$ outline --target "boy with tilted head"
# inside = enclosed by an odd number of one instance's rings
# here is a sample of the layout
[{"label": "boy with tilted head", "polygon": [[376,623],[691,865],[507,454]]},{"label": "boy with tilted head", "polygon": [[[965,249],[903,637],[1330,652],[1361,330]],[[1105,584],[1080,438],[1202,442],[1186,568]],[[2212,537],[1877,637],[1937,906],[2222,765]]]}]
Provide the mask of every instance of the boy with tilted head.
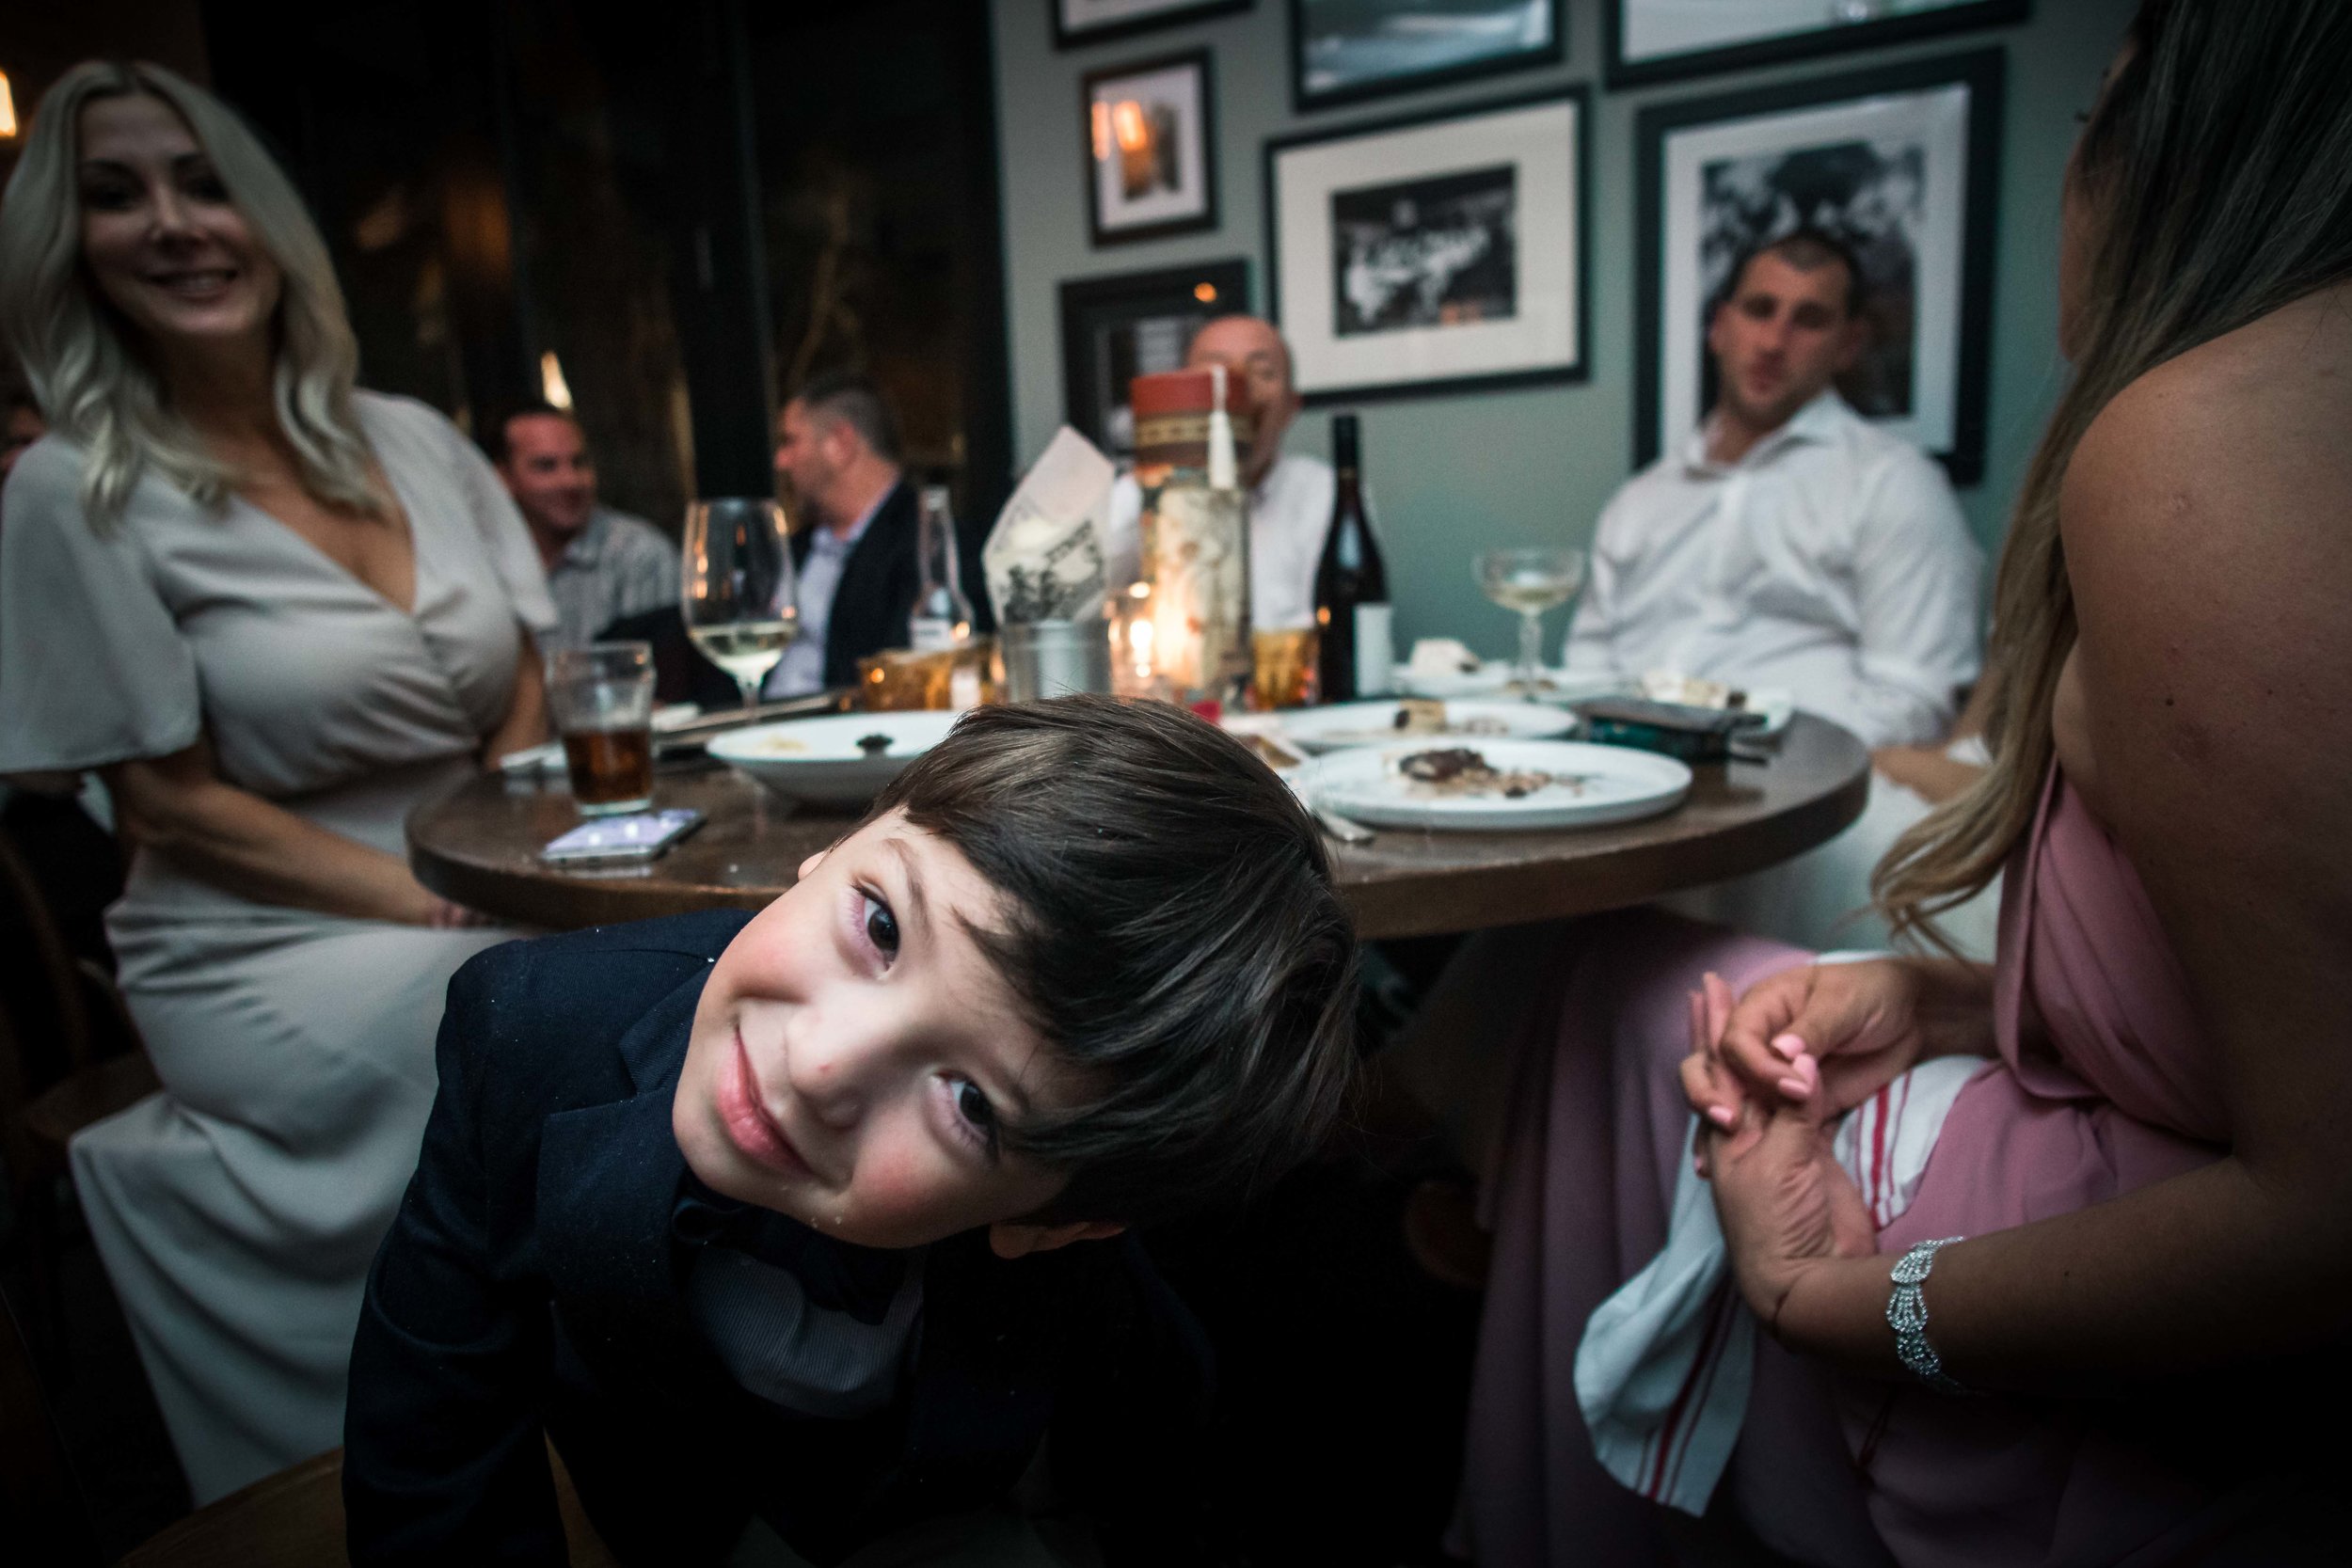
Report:
[{"label": "boy with tilted head", "polygon": [[[1152,1389],[1182,1383],[1144,1348],[1183,1339],[1137,1248],[1121,1229],[1247,1195],[1310,1153],[1336,1112],[1351,1075],[1355,944],[1314,827],[1283,784],[1227,735],[1169,705],[1075,697],[975,712],[896,781],[855,831],[802,865],[797,885],[756,915],[697,914],[506,945],[471,961],[453,980],[439,1042],[440,1088],[418,1171],[373,1271],[352,1365],[344,1478],[354,1562],[564,1560],[542,1433],[553,1440],[597,1529],[626,1560],[721,1560],[756,1513],[801,1553],[825,1560],[910,1524],[1002,1499],[1047,1433],[1083,1412],[1140,1414]],[[1098,1476],[1150,1468],[1094,1426],[1083,1444],[1057,1440],[1057,1464],[1082,1449]]]}]

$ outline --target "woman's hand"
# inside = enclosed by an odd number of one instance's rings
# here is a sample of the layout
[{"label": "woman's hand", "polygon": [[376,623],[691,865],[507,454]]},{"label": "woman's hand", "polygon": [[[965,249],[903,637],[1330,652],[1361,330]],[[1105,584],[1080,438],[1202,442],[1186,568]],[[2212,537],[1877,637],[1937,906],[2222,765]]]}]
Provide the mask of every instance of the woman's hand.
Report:
[{"label": "woman's hand", "polygon": [[[1719,1035],[1723,1072],[1738,1078],[1753,1095],[1807,1105],[1822,1121],[1836,1118],[1926,1057],[1990,1048],[1989,976],[1979,966],[1905,958],[1809,966],[1770,976],[1750,989],[1732,1007]],[[1699,1107],[1720,1128],[1725,1124],[1706,1106]]]},{"label": "woman's hand", "polygon": [[[1711,1183],[1736,1283],[1751,1310],[1775,1334],[1781,1310],[1804,1272],[1829,1259],[1869,1256],[1875,1249],[1875,1230],[1858,1189],[1835,1159],[1829,1131],[1810,1106],[1750,1098],[1730,1117],[1711,1114],[1695,1137],[1699,1172]],[[1719,977],[1708,974],[1705,991],[1692,997],[1692,1051],[1684,1069],[1686,1089],[1695,1081],[1737,1077],[1722,1054],[1729,992]]]},{"label": "woman's hand", "polygon": [[477,911],[435,895],[427,894],[429,902],[422,924],[437,929],[470,928],[484,927],[492,923],[489,917]]}]

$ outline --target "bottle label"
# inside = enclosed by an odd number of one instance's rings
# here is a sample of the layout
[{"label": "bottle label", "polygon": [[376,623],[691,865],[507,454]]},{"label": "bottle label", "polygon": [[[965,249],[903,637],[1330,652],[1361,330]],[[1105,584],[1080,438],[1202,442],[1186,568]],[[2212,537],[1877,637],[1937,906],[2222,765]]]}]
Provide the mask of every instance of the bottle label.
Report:
[{"label": "bottle label", "polygon": [[1354,642],[1357,697],[1365,698],[1386,694],[1392,687],[1394,657],[1391,626],[1391,606],[1387,603],[1370,603],[1354,606]]},{"label": "bottle label", "polygon": [[958,645],[954,623],[939,618],[917,616],[910,620],[910,648],[916,652],[936,652],[949,650]]}]

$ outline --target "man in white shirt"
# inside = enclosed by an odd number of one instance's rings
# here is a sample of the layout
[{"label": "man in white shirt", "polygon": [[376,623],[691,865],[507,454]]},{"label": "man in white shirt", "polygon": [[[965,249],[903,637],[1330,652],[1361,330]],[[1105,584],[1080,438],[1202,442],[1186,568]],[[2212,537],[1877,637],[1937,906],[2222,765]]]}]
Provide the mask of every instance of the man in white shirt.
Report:
[{"label": "man in white shirt", "polygon": [[1720,389],[1714,408],[1687,441],[1627,483],[1603,513],[1593,547],[1592,571],[1567,642],[1569,667],[1631,675],[1667,670],[1746,688],[1782,687],[1799,705],[1839,722],[1874,749],[1939,739],[1952,723],[1958,695],[1979,673],[1979,554],[1941,469],[1913,446],[1862,420],[1831,386],[1864,346],[1860,274],[1850,251],[1833,236],[1803,230],[1759,248],[1738,266],[1714,312],[1708,338]]},{"label": "man in white shirt", "polygon": [[800,634],[763,683],[768,698],[798,696],[854,682],[857,659],[909,641],[909,617],[919,588],[917,500],[903,477],[897,422],[876,385],[863,376],[836,373],[815,377],[787,403],[779,419],[773,466],[807,515],[793,538]]},{"label": "man in white shirt", "polygon": [[559,618],[559,626],[539,638],[541,652],[576,648],[594,641],[616,621],[678,604],[681,562],[677,543],[641,517],[598,505],[596,469],[575,417],[549,404],[536,403],[505,416],[492,433],[491,456],[540,553]]},{"label": "man in white shirt", "polygon": [[[1273,325],[1260,318],[1232,314],[1210,321],[1196,334],[1187,350],[1187,369],[1222,365],[1233,380],[1247,388],[1256,426],[1241,476],[1249,493],[1251,626],[1262,630],[1295,628],[1314,624],[1314,576],[1334,505],[1336,480],[1330,465],[1311,455],[1281,453],[1282,440],[1300,409],[1288,346]],[[1140,491],[1131,475],[1122,475],[1114,485],[1106,529],[1107,578],[1114,589],[1140,576]]]}]

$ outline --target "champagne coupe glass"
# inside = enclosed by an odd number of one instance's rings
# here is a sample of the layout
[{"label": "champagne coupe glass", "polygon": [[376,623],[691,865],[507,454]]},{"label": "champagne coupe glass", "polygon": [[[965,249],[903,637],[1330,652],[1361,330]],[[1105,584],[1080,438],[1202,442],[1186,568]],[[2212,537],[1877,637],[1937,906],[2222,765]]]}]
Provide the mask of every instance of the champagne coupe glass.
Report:
[{"label": "champagne coupe glass", "polygon": [[1585,559],[1581,551],[1564,547],[1537,546],[1497,549],[1481,552],[1476,559],[1476,573],[1483,593],[1491,601],[1521,615],[1515,683],[1524,696],[1534,698],[1540,677],[1540,621],[1543,611],[1571,600],[1584,583]]},{"label": "champagne coupe glass", "polygon": [[799,633],[796,578],[784,511],[773,499],[724,498],[694,501],[689,508],[682,542],[682,612],[688,634],[701,652],[735,678],[747,708],[756,705],[760,685]]}]

